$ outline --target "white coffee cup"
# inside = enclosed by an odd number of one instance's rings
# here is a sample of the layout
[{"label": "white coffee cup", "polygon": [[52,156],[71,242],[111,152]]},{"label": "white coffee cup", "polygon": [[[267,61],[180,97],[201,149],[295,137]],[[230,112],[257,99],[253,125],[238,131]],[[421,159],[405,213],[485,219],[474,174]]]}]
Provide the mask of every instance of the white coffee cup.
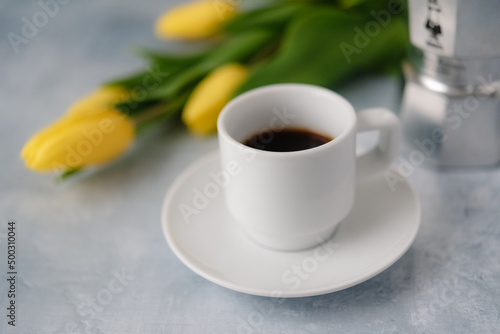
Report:
[{"label": "white coffee cup", "polygon": [[[333,91],[316,86],[301,84],[276,84],[255,89],[237,97],[226,105],[219,116],[217,125],[222,166],[235,166],[241,172],[231,178],[225,188],[225,200],[229,212],[242,226],[250,237],[261,245],[280,250],[299,250],[311,247],[328,239],[353,206],[356,182],[364,182],[368,178],[379,175],[387,169],[395,156],[399,142],[400,128],[398,119],[391,111],[381,108],[369,109],[356,113],[348,101]],[[335,138],[323,145],[301,151],[285,152],[271,152],[245,146],[242,142],[252,136],[266,130],[280,131],[284,128],[303,128]],[[370,130],[380,130],[379,144],[371,151],[356,157],[356,133]]]}]

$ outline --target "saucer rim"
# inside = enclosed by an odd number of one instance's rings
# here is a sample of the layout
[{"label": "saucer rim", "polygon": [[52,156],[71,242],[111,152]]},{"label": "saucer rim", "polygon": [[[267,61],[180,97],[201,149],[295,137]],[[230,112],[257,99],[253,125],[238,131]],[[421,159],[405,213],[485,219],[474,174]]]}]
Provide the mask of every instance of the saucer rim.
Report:
[{"label": "saucer rim", "polygon": [[[240,284],[214,276],[197,265],[197,261],[192,259],[182,251],[176,240],[174,240],[172,230],[167,218],[169,205],[187,179],[194,173],[213,161],[219,156],[219,151],[216,150],[196,160],[178,175],[167,191],[162,203],[161,216],[162,231],[169,247],[179,260],[186,266],[195,273],[209,281],[225,288],[235,291],[252,295],[265,297],[296,298],[308,297],[322,295],[339,291],[352,287],[368,280],[376,276],[387,269],[399,260],[408,250],[412,246],[420,228],[421,220],[421,204],[417,193],[413,185],[409,182],[407,178],[402,178],[413,200],[417,215],[414,219],[416,220],[415,226],[402,236],[399,239],[391,248],[398,248],[398,245],[404,240],[408,240],[406,246],[400,249],[398,254],[388,261],[378,261],[362,272],[370,274],[360,274],[355,278],[350,280],[346,283],[328,287],[308,289],[286,290],[275,289],[271,290],[243,286]],[[289,252],[274,250],[265,248],[278,255]],[[381,262],[385,264],[381,266],[376,264]],[[275,295],[276,290],[282,294]],[[385,253],[392,253],[388,249]],[[371,271],[370,268],[377,268]]]}]

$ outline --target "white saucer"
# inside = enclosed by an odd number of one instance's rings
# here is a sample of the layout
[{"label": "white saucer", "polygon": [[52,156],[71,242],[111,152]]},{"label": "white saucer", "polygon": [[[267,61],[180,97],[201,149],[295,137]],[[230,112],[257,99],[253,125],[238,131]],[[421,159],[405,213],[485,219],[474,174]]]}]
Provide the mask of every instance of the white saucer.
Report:
[{"label": "white saucer", "polygon": [[[331,239],[322,246],[298,252],[283,252],[271,250],[258,245],[248,238],[226,211],[222,190],[213,180],[209,173],[221,171],[218,152],[206,157],[195,163],[180,176],[168,191],[162,210],[162,227],[168,243],[173,251],[184,264],[196,273],[210,281],[230,289],[254,295],[277,297],[302,297],[324,294],[344,289],[362,282],[380,273],[399,259],[411,245],[418,231],[420,220],[420,205],[414,190],[405,180],[394,185],[395,191],[391,190],[384,176],[357,186],[356,202],[352,211],[339,227]],[[203,195],[206,201],[199,199],[206,189],[209,196]],[[192,202],[195,197],[197,201],[199,211]]]}]

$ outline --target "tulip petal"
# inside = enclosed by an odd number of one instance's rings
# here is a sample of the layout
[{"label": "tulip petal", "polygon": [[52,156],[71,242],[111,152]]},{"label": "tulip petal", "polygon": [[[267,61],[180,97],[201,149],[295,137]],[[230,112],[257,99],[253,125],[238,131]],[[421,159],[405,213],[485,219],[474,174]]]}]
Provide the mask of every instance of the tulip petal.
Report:
[{"label": "tulip petal", "polygon": [[227,102],[230,100],[234,92],[248,76],[248,70],[246,67],[236,63],[230,63],[215,70],[199,83],[187,101],[183,111],[182,118],[189,130],[198,135],[205,135],[215,132],[218,115]]},{"label": "tulip petal", "polygon": [[38,148],[45,140],[53,135],[53,134],[58,132],[67,125],[67,119],[63,117],[54,123],[47,127],[41,130],[32,137],[30,139],[24,146],[21,152],[21,157],[27,160],[30,160],[36,152]]},{"label": "tulip petal", "polygon": [[236,13],[236,7],[229,3],[219,0],[203,0],[178,6],[167,12],[158,18],[155,27],[156,34],[161,38],[195,39],[204,38],[213,35],[221,25],[224,22],[233,17]]},{"label": "tulip petal", "polygon": [[110,109],[86,118],[67,118],[62,125],[51,130],[49,135],[45,136],[44,140],[40,141],[31,159],[26,160],[27,166],[34,170],[43,172],[61,169],[65,170],[81,168],[92,165],[101,164],[112,160],[125,151],[130,145],[134,138],[135,130],[133,123],[121,113]]},{"label": "tulip petal", "polygon": [[130,99],[131,95],[129,91],[120,87],[102,87],[95,91],[81,98],[72,104],[68,109],[66,115],[70,117],[90,116],[98,113],[105,109],[112,107],[117,103],[123,102]]},{"label": "tulip petal", "polygon": [[70,106],[66,114],[53,124],[35,134],[25,145],[21,152],[21,157],[29,162],[33,160],[37,153],[39,146],[49,138],[54,136],[64,128],[68,126],[68,122],[71,122],[71,118],[87,117],[97,115],[110,108],[115,104],[130,99],[130,92],[120,87],[103,87],[90,94],[80,99]]}]

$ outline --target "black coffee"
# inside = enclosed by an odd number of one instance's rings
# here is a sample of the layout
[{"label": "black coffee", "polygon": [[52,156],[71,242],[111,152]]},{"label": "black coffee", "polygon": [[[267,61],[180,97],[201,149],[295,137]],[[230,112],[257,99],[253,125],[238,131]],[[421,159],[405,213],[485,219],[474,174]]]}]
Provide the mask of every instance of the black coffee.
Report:
[{"label": "black coffee", "polygon": [[301,128],[286,128],[282,130],[269,130],[258,133],[243,141],[244,145],[261,150],[277,152],[285,152],[305,150],[322,145],[332,140],[333,138]]}]

